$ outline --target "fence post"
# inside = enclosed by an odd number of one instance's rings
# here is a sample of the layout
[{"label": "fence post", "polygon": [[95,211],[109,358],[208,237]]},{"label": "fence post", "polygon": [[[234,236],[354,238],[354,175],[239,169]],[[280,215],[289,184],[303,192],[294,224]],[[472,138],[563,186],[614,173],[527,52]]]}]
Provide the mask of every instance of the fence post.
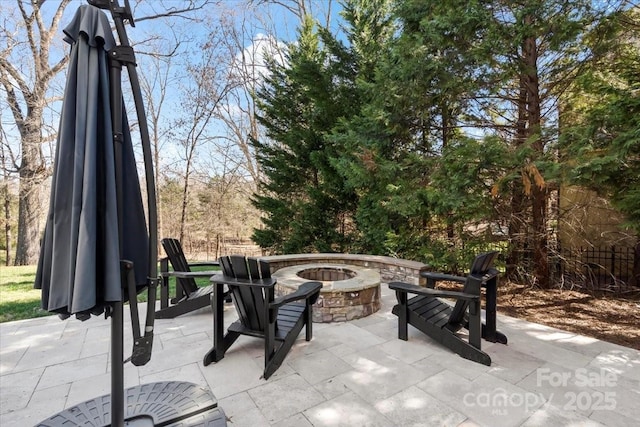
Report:
[{"label": "fence post", "polygon": [[615,245],[612,245],[611,248],[611,274],[614,278],[617,277],[615,267],[615,260],[616,256]]}]

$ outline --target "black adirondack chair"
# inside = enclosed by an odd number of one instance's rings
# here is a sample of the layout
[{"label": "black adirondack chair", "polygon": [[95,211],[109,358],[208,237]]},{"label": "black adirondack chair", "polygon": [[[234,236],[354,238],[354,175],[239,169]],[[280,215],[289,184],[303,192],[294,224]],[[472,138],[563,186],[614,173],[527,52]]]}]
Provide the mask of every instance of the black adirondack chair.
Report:
[{"label": "black adirondack chair", "polygon": [[[210,299],[213,287],[209,286],[199,287],[196,282],[195,278],[209,278],[220,271],[211,269],[219,266],[218,262],[190,263],[186,260],[181,244],[177,239],[165,238],[160,241],[168,257],[160,260],[160,268],[162,280],[161,287],[161,309],[155,312],[156,318],[172,318],[205,307],[210,304]],[[172,277],[176,280],[176,296],[170,299],[169,292],[169,281]],[[192,271],[191,267],[205,267],[209,269],[201,271]],[[169,271],[169,263],[171,264],[173,271]]]},{"label": "black adirondack chair", "polygon": [[[234,255],[219,258],[223,273],[213,276],[211,280],[214,284],[214,296],[212,300],[214,315],[214,347],[204,356],[204,366],[220,361],[229,347],[233,344],[241,334],[265,339],[265,366],[263,376],[267,380],[280,366],[302,329],[306,326],[305,340],[309,341],[312,337],[312,306],[318,298],[322,284],[318,282],[305,282],[293,293],[276,298],[275,289],[276,279],[271,277],[270,268],[266,261]],[[227,285],[238,313],[239,319],[230,325],[226,334],[224,334],[222,298],[222,285]]]},{"label": "black adirondack chair", "polygon": [[[439,273],[423,272],[422,276],[427,279],[427,288],[400,282],[391,282],[389,288],[395,290],[398,302],[391,311],[398,316],[399,327],[398,338],[406,341],[408,337],[408,323],[465,358],[488,366],[492,363],[490,356],[481,350],[481,337],[492,342],[507,343],[507,337],[496,330],[496,292],[498,271],[492,266],[498,252],[489,252],[478,255],[475,259],[468,277],[462,277]],[[433,289],[437,281],[451,281],[464,284],[462,292]],[[486,301],[485,305],[486,323],[482,324],[480,303],[481,287],[486,287]],[[468,341],[465,341],[458,331],[464,328],[468,329]],[[437,298],[452,298],[457,301],[453,306]],[[409,298],[408,294],[416,295]]]}]

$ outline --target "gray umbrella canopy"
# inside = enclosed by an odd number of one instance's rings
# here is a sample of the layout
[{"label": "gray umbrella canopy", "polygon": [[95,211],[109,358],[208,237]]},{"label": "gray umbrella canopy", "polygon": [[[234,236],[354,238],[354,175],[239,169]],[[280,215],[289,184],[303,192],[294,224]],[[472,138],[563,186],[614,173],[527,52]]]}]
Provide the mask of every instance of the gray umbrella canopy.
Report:
[{"label": "gray umbrella canopy", "polygon": [[[42,308],[65,317],[75,315],[81,319],[103,313],[106,305],[123,299],[120,269],[120,260],[126,259],[134,263],[137,285],[141,287],[147,284],[149,258],[149,240],[133,148],[125,117],[123,121],[124,138],[122,148],[122,166],[116,161],[111,118],[108,50],[116,46],[106,14],[89,4],[79,8],[71,24],[65,28],[65,41],[71,44],[71,55],[58,135],[49,209],[36,278],[35,287],[42,290]],[[116,171],[122,175],[122,195],[116,195]],[[119,222],[118,205],[123,213]],[[114,101],[122,104],[122,99]]]}]

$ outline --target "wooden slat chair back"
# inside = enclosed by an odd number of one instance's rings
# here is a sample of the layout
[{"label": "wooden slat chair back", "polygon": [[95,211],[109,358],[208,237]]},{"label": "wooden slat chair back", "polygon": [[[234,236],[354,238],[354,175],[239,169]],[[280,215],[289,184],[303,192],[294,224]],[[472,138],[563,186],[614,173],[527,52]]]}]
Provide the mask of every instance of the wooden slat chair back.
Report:
[{"label": "wooden slat chair back", "polygon": [[[483,282],[497,275],[497,270],[492,270],[493,264],[499,252],[493,251],[478,255],[474,260],[471,267],[469,275],[464,281],[462,293],[476,295],[480,296]],[[448,320],[447,327],[454,332],[459,330],[467,325],[466,313],[469,306],[469,300],[463,299],[458,299],[454,307]]]},{"label": "wooden slat chair back", "polygon": [[[507,337],[495,330],[495,302],[498,271],[492,267],[498,252],[487,252],[477,256],[472,264],[469,275],[462,277],[439,273],[427,272],[421,273],[427,280],[427,288],[400,282],[391,282],[389,288],[395,290],[398,301],[392,312],[398,316],[399,326],[398,337],[404,340],[408,339],[407,325],[411,325],[465,358],[487,365],[491,365],[491,357],[481,350],[481,338],[506,344]],[[436,281],[453,281],[464,285],[461,292],[434,289]],[[487,286],[487,325],[482,325],[480,303],[482,286]],[[462,328],[468,329],[468,341],[463,340],[457,333]],[[453,306],[439,299],[440,298],[452,298],[457,301]]]},{"label": "wooden slat chair back", "polygon": [[[264,316],[267,312],[267,302],[270,289],[257,286],[236,286],[230,285],[229,289],[241,323],[248,330],[254,331],[258,334],[263,334],[268,323]],[[230,256],[220,258],[220,264],[224,275],[230,277],[252,281],[258,281],[271,278],[271,273],[268,263],[264,261],[252,258],[247,259],[242,256]]]},{"label": "wooden slat chair back", "polygon": [[235,255],[219,258],[222,274],[216,275],[211,279],[215,286],[227,285],[238,314],[238,320],[230,325],[226,334],[222,335],[221,325],[223,320],[219,301],[211,301],[214,306],[214,345],[204,358],[205,366],[213,362],[217,362],[224,358],[225,352],[241,334],[265,339],[265,367],[263,376],[266,380],[279,368],[303,327],[307,330],[304,338],[308,341],[312,339],[312,306],[318,298],[322,284],[318,282],[305,282],[293,293],[275,298],[276,279],[271,276],[269,264],[263,260]]},{"label": "wooden slat chair back", "polygon": [[[162,279],[161,286],[161,309],[156,312],[156,318],[172,318],[208,306],[213,287],[209,286],[198,287],[195,278],[209,278],[219,272],[212,269],[218,266],[218,262],[191,263],[187,260],[179,240],[172,238],[163,238],[161,243],[167,257],[160,262],[160,271]],[[172,278],[176,280],[175,296],[170,299],[169,294],[169,280]],[[192,271],[192,267],[206,267],[207,270]],[[167,267],[170,262],[173,272]]]},{"label": "wooden slat chair back", "polygon": [[474,259],[469,273],[473,275],[484,274],[489,271],[492,267],[499,253],[495,251],[480,254]]},{"label": "wooden slat chair back", "polygon": [[[179,240],[172,238],[165,238],[161,240],[162,246],[172,266],[174,271],[186,272],[190,272],[192,271],[183,251],[182,247]],[[185,295],[189,295],[199,289],[193,277],[183,277],[175,279],[179,282],[179,287]]]}]

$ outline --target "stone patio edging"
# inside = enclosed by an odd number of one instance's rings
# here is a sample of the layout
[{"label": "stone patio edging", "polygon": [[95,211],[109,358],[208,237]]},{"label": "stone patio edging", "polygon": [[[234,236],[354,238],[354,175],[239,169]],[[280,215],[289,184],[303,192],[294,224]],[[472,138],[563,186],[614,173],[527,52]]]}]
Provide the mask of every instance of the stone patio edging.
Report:
[{"label": "stone patio edging", "polygon": [[259,258],[269,262],[272,273],[282,268],[296,265],[321,263],[353,265],[379,270],[382,282],[387,283],[391,281],[401,281],[422,286],[426,286],[426,280],[419,275],[423,271],[428,271],[429,267],[424,263],[385,256],[358,254],[324,253],[317,253],[313,254],[297,254],[264,256]]}]

